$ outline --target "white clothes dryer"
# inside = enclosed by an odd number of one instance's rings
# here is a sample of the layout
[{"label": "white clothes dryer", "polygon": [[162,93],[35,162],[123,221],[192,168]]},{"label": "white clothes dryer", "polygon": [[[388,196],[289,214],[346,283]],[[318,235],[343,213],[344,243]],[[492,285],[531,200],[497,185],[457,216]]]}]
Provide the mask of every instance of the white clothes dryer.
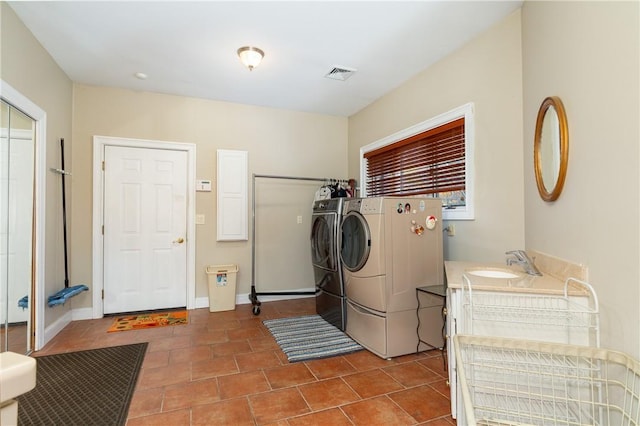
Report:
[{"label": "white clothes dryer", "polygon": [[444,280],[444,270],[442,240],[442,203],[437,198],[376,197],[347,200],[341,227],[341,253],[347,302],[347,333],[362,345],[383,358],[388,358],[415,352],[417,340],[417,311],[416,287],[443,284]]}]

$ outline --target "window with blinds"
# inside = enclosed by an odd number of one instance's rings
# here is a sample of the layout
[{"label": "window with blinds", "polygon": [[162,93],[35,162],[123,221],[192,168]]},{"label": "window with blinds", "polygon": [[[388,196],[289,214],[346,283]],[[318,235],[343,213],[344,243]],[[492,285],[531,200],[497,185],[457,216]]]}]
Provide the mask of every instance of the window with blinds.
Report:
[{"label": "window with blinds", "polygon": [[462,118],[370,152],[364,154],[366,161],[366,191],[368,196],[397,195],[407,196],[422,195],[428,195],[465,190],[465,119]]},{"label": "window with blinds", "polygon": [[361,148],[361,178],[363,186],[363,196],[369,197],[380,196],[419,196],[440,198],[443,203],[443,219],[474,219],[473,204],[472,158],[473,146],[473,104],[467,104],[448,112]]}]

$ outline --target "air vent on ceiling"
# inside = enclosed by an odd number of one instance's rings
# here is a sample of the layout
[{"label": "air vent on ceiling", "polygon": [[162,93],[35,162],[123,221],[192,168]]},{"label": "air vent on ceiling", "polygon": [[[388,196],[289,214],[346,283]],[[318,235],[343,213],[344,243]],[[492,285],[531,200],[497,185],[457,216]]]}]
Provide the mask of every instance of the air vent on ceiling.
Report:
[{"label": "air vent on ceiling", "polygon": [[353,68],[344,67],[340,66],[336,66],[327,73],[324,77],[336,80],[345,81],[354,74],[357,70]]}]

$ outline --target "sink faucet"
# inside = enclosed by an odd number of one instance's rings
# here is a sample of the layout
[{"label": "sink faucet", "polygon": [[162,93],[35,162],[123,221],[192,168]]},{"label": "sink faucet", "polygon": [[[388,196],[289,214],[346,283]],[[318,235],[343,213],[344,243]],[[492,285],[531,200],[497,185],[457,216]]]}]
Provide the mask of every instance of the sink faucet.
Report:
[{"label": "sink faucet", "polygon": [[532,260],[528,256],[524,250],[512,250],[505,253],[507,255],[511,255],[514,257],[508,257],[506,261],[508,265],[517,264],[523,267],[527,274],[532,275],[542,276],[542,274],[537,268]]}]

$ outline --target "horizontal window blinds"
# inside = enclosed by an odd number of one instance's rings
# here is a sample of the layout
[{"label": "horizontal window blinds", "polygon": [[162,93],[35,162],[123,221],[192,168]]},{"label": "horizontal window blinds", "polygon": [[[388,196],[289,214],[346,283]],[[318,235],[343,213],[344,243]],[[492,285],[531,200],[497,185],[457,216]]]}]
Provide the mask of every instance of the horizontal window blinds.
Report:
[{"label": "horizontal window blinds", "polygon": [[400,195],[404,196],[434,194],[442,192],[465,190],[465,122],[464,117],[454,121],[364,154],[366,161],[366,190],[367,196],[379,196]]}]

